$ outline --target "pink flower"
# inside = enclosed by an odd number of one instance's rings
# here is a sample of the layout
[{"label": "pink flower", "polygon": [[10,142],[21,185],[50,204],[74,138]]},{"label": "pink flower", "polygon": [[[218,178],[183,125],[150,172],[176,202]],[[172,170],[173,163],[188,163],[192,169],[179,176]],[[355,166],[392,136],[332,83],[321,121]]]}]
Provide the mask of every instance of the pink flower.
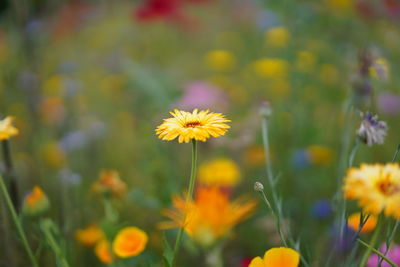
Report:
[{"label": "pink flower", "polygon": [[218,88],[213,85],[206,82],[199,81],[187,84],[184,88],[184,93],[182,97],[178,100],[176,106],[181,109],[190,110],[195,108],[204,109],[210,109],[215,110],[220,112],[226,109],[228,103],[227,98],[225,94],[222,90]]},{"label": "pink flower", "polygon": [[[394,263],[399,264],[400,264],[400,246],[398,245],[394,245],[390,247],[388,253],[387,251],[386,257],[393,261]],[[370,257],[367,264],[367,267],[374,267],[378,266],[379,259],[378,255],[374,254],[370,256]],[[390,267],[391,265],[385,261],[383,259],[381,267]],[[380,252],[384,253],[386,249],[386,245],[384,244],[382,244],[380,248]]]},{"label": "pink flower", "polygon": [[378,108],[381,114],[395,115],[400,114],[400,96],[387,91],[383,92],[378,95]]}]

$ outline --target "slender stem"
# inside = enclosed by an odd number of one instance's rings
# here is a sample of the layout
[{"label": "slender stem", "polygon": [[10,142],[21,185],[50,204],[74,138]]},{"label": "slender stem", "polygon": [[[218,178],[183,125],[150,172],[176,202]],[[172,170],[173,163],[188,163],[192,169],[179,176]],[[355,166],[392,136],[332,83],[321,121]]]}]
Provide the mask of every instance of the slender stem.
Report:
[{"label": "slender stem", "polygon": [[[196,172],[197,152],[197,143],[195,139],[192,139],[192,155],[191,172],[189,184],[188,193],[186,199],[186,205],[191,200],[192,200],[195,183],[196,177]],[[174,248],[174,250],[172,262],[172,266],[176,265],[175,264],[177,255],[180,248],[182,238],[184,230],[184,226],[183,224],[178,233]],[[184,224],[186,219],[185,217],[184,222]]]},{"label": "slender stem", "polygon": [[[382,216],[379,217],[378,222],[376,228],[372,237],[369,245],[367,244],[368,245],[368,249],[365,252],[362,259],[360,264],[359,267],[363,267],[366,266],[367,260],[368,262],[369,257],[375,246],[378,240],[380,234],[380,230],[382,225]],[[359,240],[361,239],[356,239]]]},{"label": "slender stem", "polygon": [[2,141],[2,149],[5,167],[5,176],[8,180],[9,184],[9,188],[8,190],[10,194],[11,199],[16,210],[18,212],[20,208],[20,206],[18,194],[18,189],[16,181],[15,173],[14,172],[13,163],[11,155],[10,146],[9,140],[6,140]]},{"label": "slender stem", "polygon": [[396,151],[393,157],[392,162],[395,162],[397,157],[400,150],[400,143],[397,147]]},{"label": "slender stem", "polygon": [[398,267],[398,265],[392,261],[379,251],[367,243],[362,240],[358,238],[357,241],[366,247],[370,250],[375,253],[381,257],[392,266],[394,267]]},{"label": "slender stem", "polygon": [[0,176],[0,188],[5,199],[6,205],[7,205],[10,212],[15,225],[18,233],[20,236],[23,245],[28,255],[31,262],[34,267],[39,267],[39,266],[35,257],[28,243],[26,236],[19,219],[16,211],[13,205],[12,201],[5,185],[3,177]]},{"label": "slender stem", "polygon": [[265,191],[260,191],[262,198],[268,207],[270,211],[274,218],[276,224],[277,230],[281,240],[285,247],[287,247],[287,243],[284,235],[282,231],[281,222],[280,218],[276,214],[272,208],[269,201],[268,200],[264,192]]},{"label": "slender stem", "polygon": [[[395,234],[396,233],[400,223],[400,221],[396,220],[395,224],[392,230],[388,236],[387,236],[385,252],[384,251],[383,255],[386,256],[389,250],[390,245],[392,242],[394,238]],[[382,256],[379,261],[379,266],[377,267],[380,267],[384,258]]]},{"label": "slender stem", "polygon": [[359,139],[356,139],[356,142],[350,154],[349,159],[348,166],[351,167],[353,165],[354,159],[355,156],[361,143]]},{"label": "slender stem", "polygon": [[57,260],[62,267],[69,267],[68,261],[66,259],[63,252],[54,237],[52,233],[50,228],[53,227],[53,222],[48,219],[44,219],[40,224],[46,238],[48,245],[50,246],[54,253]]}]

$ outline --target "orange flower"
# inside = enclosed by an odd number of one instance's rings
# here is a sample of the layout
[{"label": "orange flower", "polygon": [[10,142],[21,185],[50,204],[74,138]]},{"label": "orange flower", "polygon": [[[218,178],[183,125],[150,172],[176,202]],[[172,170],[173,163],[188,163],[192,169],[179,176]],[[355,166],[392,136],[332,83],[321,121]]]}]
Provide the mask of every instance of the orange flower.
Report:
[{"label": "orange flower", "polygon": [[104,234],[102,230],[95,224],[92,224],[83,229],[80,229],[76,231],[75,236],[78,242],[86,246],[90,247],[95,245],[96,243],[104,238]]},{"label": "orange flower", "polygon": [[249,267],[296,267],[299,265],[300,257],[299,253],[293,249],[284,247],[274,248],[270,249],[264,254],[264,258],[258,257],[254,258],[249,265]]},{"label": "orange flower", "polygon": [[[368,219],[363,226],[360,232],[361,233],[367,233],[373,231],[377,223],[377,217],[373,215],[370,215]],[[361,213],[353,213],[348,219],[348,226],[354,230],[356,232],[358,231],[360,224],[360,219]]]},{"label": "orange flower", "polygon": [[118,197],[123,195],[126,191],[126,184],[121,180],[117,171],[113,170],[103,170],[100,174],[98,180],[92,185],[92,189],[94,192],[103,193],[109,193],[113,195]]},{"label": "orange flower", "polygon": [[124,258],[131,257],[135,256],[139,254],[144,250],[148,240],[148,237],[146,233],[140,229],[136,227],[127,227],[119,231],[113,242],[113,250],[115,254],[119,257]]},{"label": "orange flower", "polygon": [[164,229],[183,227],[186,233],[194,239],[195,241],[204,246],[209,246],[217,239],[228,235],[233,227],[241,221],[247,218],[255,207],[256,201],[246,201],[242,199],[230,202],[228,194],[224,193],[219,187],[200,187],[197,191],[196,200],[191,200],[187,203],[181,198],[177,196],[173,198],[174,209],[166,210],[162,213],[173,221],[162,222],[159,226]]},{"label": "orange flower", "polygon": [[18,135],[19,132],[18,129],[13,126],[14,117],[7,116],[5,119],[1,120],[0,121],[0,141],[9,139],[10,138],[16,135]]},{"label": "orange flower", "polygon": [[110,246],[109,242],[105,239],[104,239],[97,243],[97,244],[94,249],[95,253],[98,258],[102,263],[109,264],[113,262]]},{"label": "orange flower", "polygon": [[25,198],[23,205],[23,211],[25,214],[32,215],[36,215],[43,212],[48,209],[50,204],[48,199],[44,192],[43,191],[40,186],[34,186],[34,187],[31,192],[29,192],[27,196]]}]

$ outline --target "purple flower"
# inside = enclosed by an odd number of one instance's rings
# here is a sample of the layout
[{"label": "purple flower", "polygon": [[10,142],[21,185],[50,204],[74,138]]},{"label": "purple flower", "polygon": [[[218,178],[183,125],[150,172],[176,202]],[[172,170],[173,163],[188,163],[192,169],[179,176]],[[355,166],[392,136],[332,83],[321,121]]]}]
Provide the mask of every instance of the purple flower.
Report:
[{"label": "purple flower", "polygon": [[381,113],[391,115],[395,115],[400,114],[400,96],[387,91],[383,92],[378,95],[378,108]]},{"label": "purple flower", "polygon": [[383,144],[385,138],[387,134],[387,124],[383,121],[378,121],[378,119],[377,115],[374,116],[369,112],[364,115],[365,114],[360,115],[364,118],[363,119],[359,128],[357,131],[357,135],[360,139],[363,142],[369,146],[371,146],[375,144]]},{"label": "purple flower", "polygon": [[[390,247],[386,255],[386,257],[393,261],[395,263],[399,265],[400,263],[400,246],[398,245],[394,245]],[[370,257],[367,264],[368,267],[374,267],[378,266],[379,259],[378,255],[374,254],[370,256]],[[386,249],[386,244],[382,244],[379,250],[381,251],[379,252],[385,253]],[[381,266],[382,267],[390,267],[391,265],[384,260],[383,259]]]},{"label": "purple flower", "polygon": [[332,214],[333,211],[332,210],[331,204],[329,201],[325,199],[320,199],[322,200],[318,200],[312,205],[311,210],[311,215],[317,219],[321,220],[329,218]]},{"label": "purple flower", "polygon": [[218,88],[213,85],[206,82],[199,81],[191,83],[185,86],[184,95],[179,99],[177,103],[177,107],[187,110],[191,110],[196,108],[203,109],[210,109],[218,111],[222,111],[226,109],[228,103],[227,98],[225,94],[222,90]]}]

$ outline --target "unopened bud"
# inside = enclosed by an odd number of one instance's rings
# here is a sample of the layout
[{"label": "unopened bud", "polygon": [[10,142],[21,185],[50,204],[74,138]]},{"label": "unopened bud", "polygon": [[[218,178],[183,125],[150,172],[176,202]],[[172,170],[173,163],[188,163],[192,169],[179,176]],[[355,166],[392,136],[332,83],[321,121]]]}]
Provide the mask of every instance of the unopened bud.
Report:
[{"label": "unopened bud", "polygon": [[260,115],[267,118],[271,116],[272,112],[272,109],[270,103],[266,101],[264,101],[260,106],[259,111]]},{"label": "unopened bud", "polygon": [[262,192],[264,191],[264,187],[262,183],[258,182],[255,182],[254,185],[254,190],[258,192]]}]

